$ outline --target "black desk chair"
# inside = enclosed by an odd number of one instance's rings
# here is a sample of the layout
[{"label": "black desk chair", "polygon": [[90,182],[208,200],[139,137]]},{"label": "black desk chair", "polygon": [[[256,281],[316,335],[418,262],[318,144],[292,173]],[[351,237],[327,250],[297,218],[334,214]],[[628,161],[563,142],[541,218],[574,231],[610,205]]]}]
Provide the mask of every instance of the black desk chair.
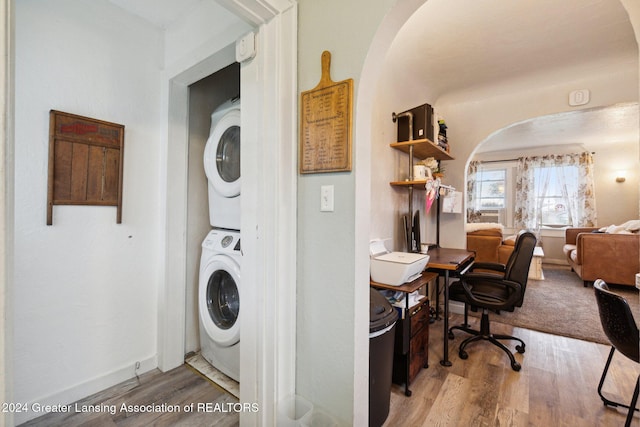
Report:
[{"label": "black desk chair", "polygon": [[[491,334],[488,311],[513,311],[515,307],[522,306],[530,266],[537,239],[534,234],[528,231],[521,231],[517,236],[514,249],[508,260],[506,265],[491,263],[477,263],[472,266],[472,270],[461,276],[459,281],[455,282],[450,286],[449,293],[450,299],[465,302],[465,312],[464,325],[449,328],[449,338],[454,339],[453,330],[458,329],[473,335],[462,342],[459,349],[459,357],[466,360],[468,356],[465,350],[467,345],[478,340],[487,340],[500,348],[508,354],[513,371],[519,371],[522,367],[515,359],[510,350],[498,340],[515,340],[521,343],[515,347],[520,354],[525,352],[525,343],[519,338],[507,335]],[[480,330],[473,330],[467,325],[469,305],[473,309],[482,308],[482,313]]]},{"label": "black desk chair", "polygon": [[640,335],[631,310],[626,300],[622,297],[610,291],[603,280],[599,279],[593,284],[602,327],[612,346],[599,383],[598,392],[604,404],[615,407],[619,406],[629,409],[625,425],[626,427],[630,426],[633,418],[634,410],[639,411],[636,407],[639,393],[640,381],[640,375],[636,381],[635,389],[629,406],[606,399],[601,392],[612,358],[616,349],[628,358],[640,364]]}]

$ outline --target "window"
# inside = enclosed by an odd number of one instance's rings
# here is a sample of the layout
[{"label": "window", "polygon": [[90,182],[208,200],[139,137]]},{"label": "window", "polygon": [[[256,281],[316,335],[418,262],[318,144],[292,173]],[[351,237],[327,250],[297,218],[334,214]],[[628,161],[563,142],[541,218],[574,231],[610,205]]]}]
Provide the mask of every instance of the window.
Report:
[{"label": "window", "polygon": [[517,164],[513,161],[500,161],[496,162],[488,162],[484,164],[477,163],[468,174],[469,181],[474,183],[469,188],[469,206],[479,217],[469,222],[499,223],[508,228],[513,227],[514,185],[514,171]]},{"label": "window", "polygon": [[595,189],[593,183],[593,154],[588,152],[583,153],[550,155],[531,157],[525,157],[518,159],[515,201],[515,227],[539,230],[542,226],[551,227],[593,227],[596,223]]},{"label": "window", "polygon": [[595,192],[593,181],[593,153],[585,153],[550,155],[531,157],[523,157],[516,160],[494,161],[471,161],[467,173],[467,221],[472,222],[494,222],[501,223],[507,228],[538,230],[542,227],[593,227],[596,223]]},{"label": "window", "polygon": [[535,186],[541,189],[538,193],[538,199],[537,203],[540,210],[539,221],[538,226],[557,227],[562,227],[572,225],[572,220],[569,205],[568,193],[569,193],[568,187],[576,187],[578,180],[578,168],[575,166],[553,166],[549,167],[538,167],[534,168],[534,178]]},{"label": "window", "polygon": [[478,171],[477,182],[477,188],[478,194],[476,198],[476,210],[481,211],[503,209],[506,205],[506,192],[506,169],[483,170]]}]

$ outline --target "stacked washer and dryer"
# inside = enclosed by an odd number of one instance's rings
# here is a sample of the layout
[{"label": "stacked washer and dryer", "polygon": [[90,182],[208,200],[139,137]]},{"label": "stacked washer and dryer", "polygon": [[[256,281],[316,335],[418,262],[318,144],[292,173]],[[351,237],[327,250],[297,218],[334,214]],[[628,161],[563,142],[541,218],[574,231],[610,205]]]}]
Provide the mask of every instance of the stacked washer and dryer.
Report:
[{"label": "stacked washer and dryer", "polygon": [[239,317],[240,308],[239,291],[241,277],[240,262],[241,255],[240,234],[240,98],[235,98],[226,102],[214,111],[211,117],[211,130],[204,151],[204,167],[208,182],[209,214],[212,229],[203,241],[199,275],[198,303],[201,355],[214,367],[234,380],[239,381],[240,322]]}]

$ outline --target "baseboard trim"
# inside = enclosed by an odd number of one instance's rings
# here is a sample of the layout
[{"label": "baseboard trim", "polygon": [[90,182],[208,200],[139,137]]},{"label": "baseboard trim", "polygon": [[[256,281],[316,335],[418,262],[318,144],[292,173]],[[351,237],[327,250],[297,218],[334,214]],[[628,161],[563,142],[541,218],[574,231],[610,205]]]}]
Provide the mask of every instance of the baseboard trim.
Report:
[{"label": "baseboard trim", "polygon": [[449,312],[451,313],[460,314],[464,314],[464,303],[456,301],[449,301]]},{"label": "baseboard trim", "polygon": [[26,403],[30,411],[24,412],[15,413],[15,424],[17,425],[44,415],[49,412],[37,412],[31,409],[47,405],[56,406],[70,404],[111,387],[142,374],[157,368],[158,364],[158,359],[156,354],[146,359],[140,361],[139,369],[135,369],[136,361],[132,362],[125,367],[122,367],[111,372],[89,380],[61,391]]},{"label": "baseboard trim", "polygon": [[563,265],[567,266],[569,265],[565,259],[556,259],[544,257],[543,260],[543,266],[544,268],[544,264]]}]

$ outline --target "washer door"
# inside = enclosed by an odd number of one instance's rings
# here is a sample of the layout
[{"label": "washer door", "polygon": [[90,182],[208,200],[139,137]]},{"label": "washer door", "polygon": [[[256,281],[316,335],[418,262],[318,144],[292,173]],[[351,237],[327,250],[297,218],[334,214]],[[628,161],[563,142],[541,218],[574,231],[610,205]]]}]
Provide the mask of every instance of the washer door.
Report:
[{"label": "washer door", "polygon": [[232,109],[225,114],[215,126],[209,137],[205,147],[204,160],[205,173],[216,191],[224,197],[237,197],[240,193],[240,109]]},{"label": "washer door", "polygon": [[238,342],[240,338],[240,323],[238,318],[240,305],[239,296],[239,286],[240,280],[239,267],[235,261],[225,255],[216,255],[210,259],[202,271],[200,279],[199,292],[199,312],[201,321],[209,337],[218,344],[222,346],[230,346]]}]

